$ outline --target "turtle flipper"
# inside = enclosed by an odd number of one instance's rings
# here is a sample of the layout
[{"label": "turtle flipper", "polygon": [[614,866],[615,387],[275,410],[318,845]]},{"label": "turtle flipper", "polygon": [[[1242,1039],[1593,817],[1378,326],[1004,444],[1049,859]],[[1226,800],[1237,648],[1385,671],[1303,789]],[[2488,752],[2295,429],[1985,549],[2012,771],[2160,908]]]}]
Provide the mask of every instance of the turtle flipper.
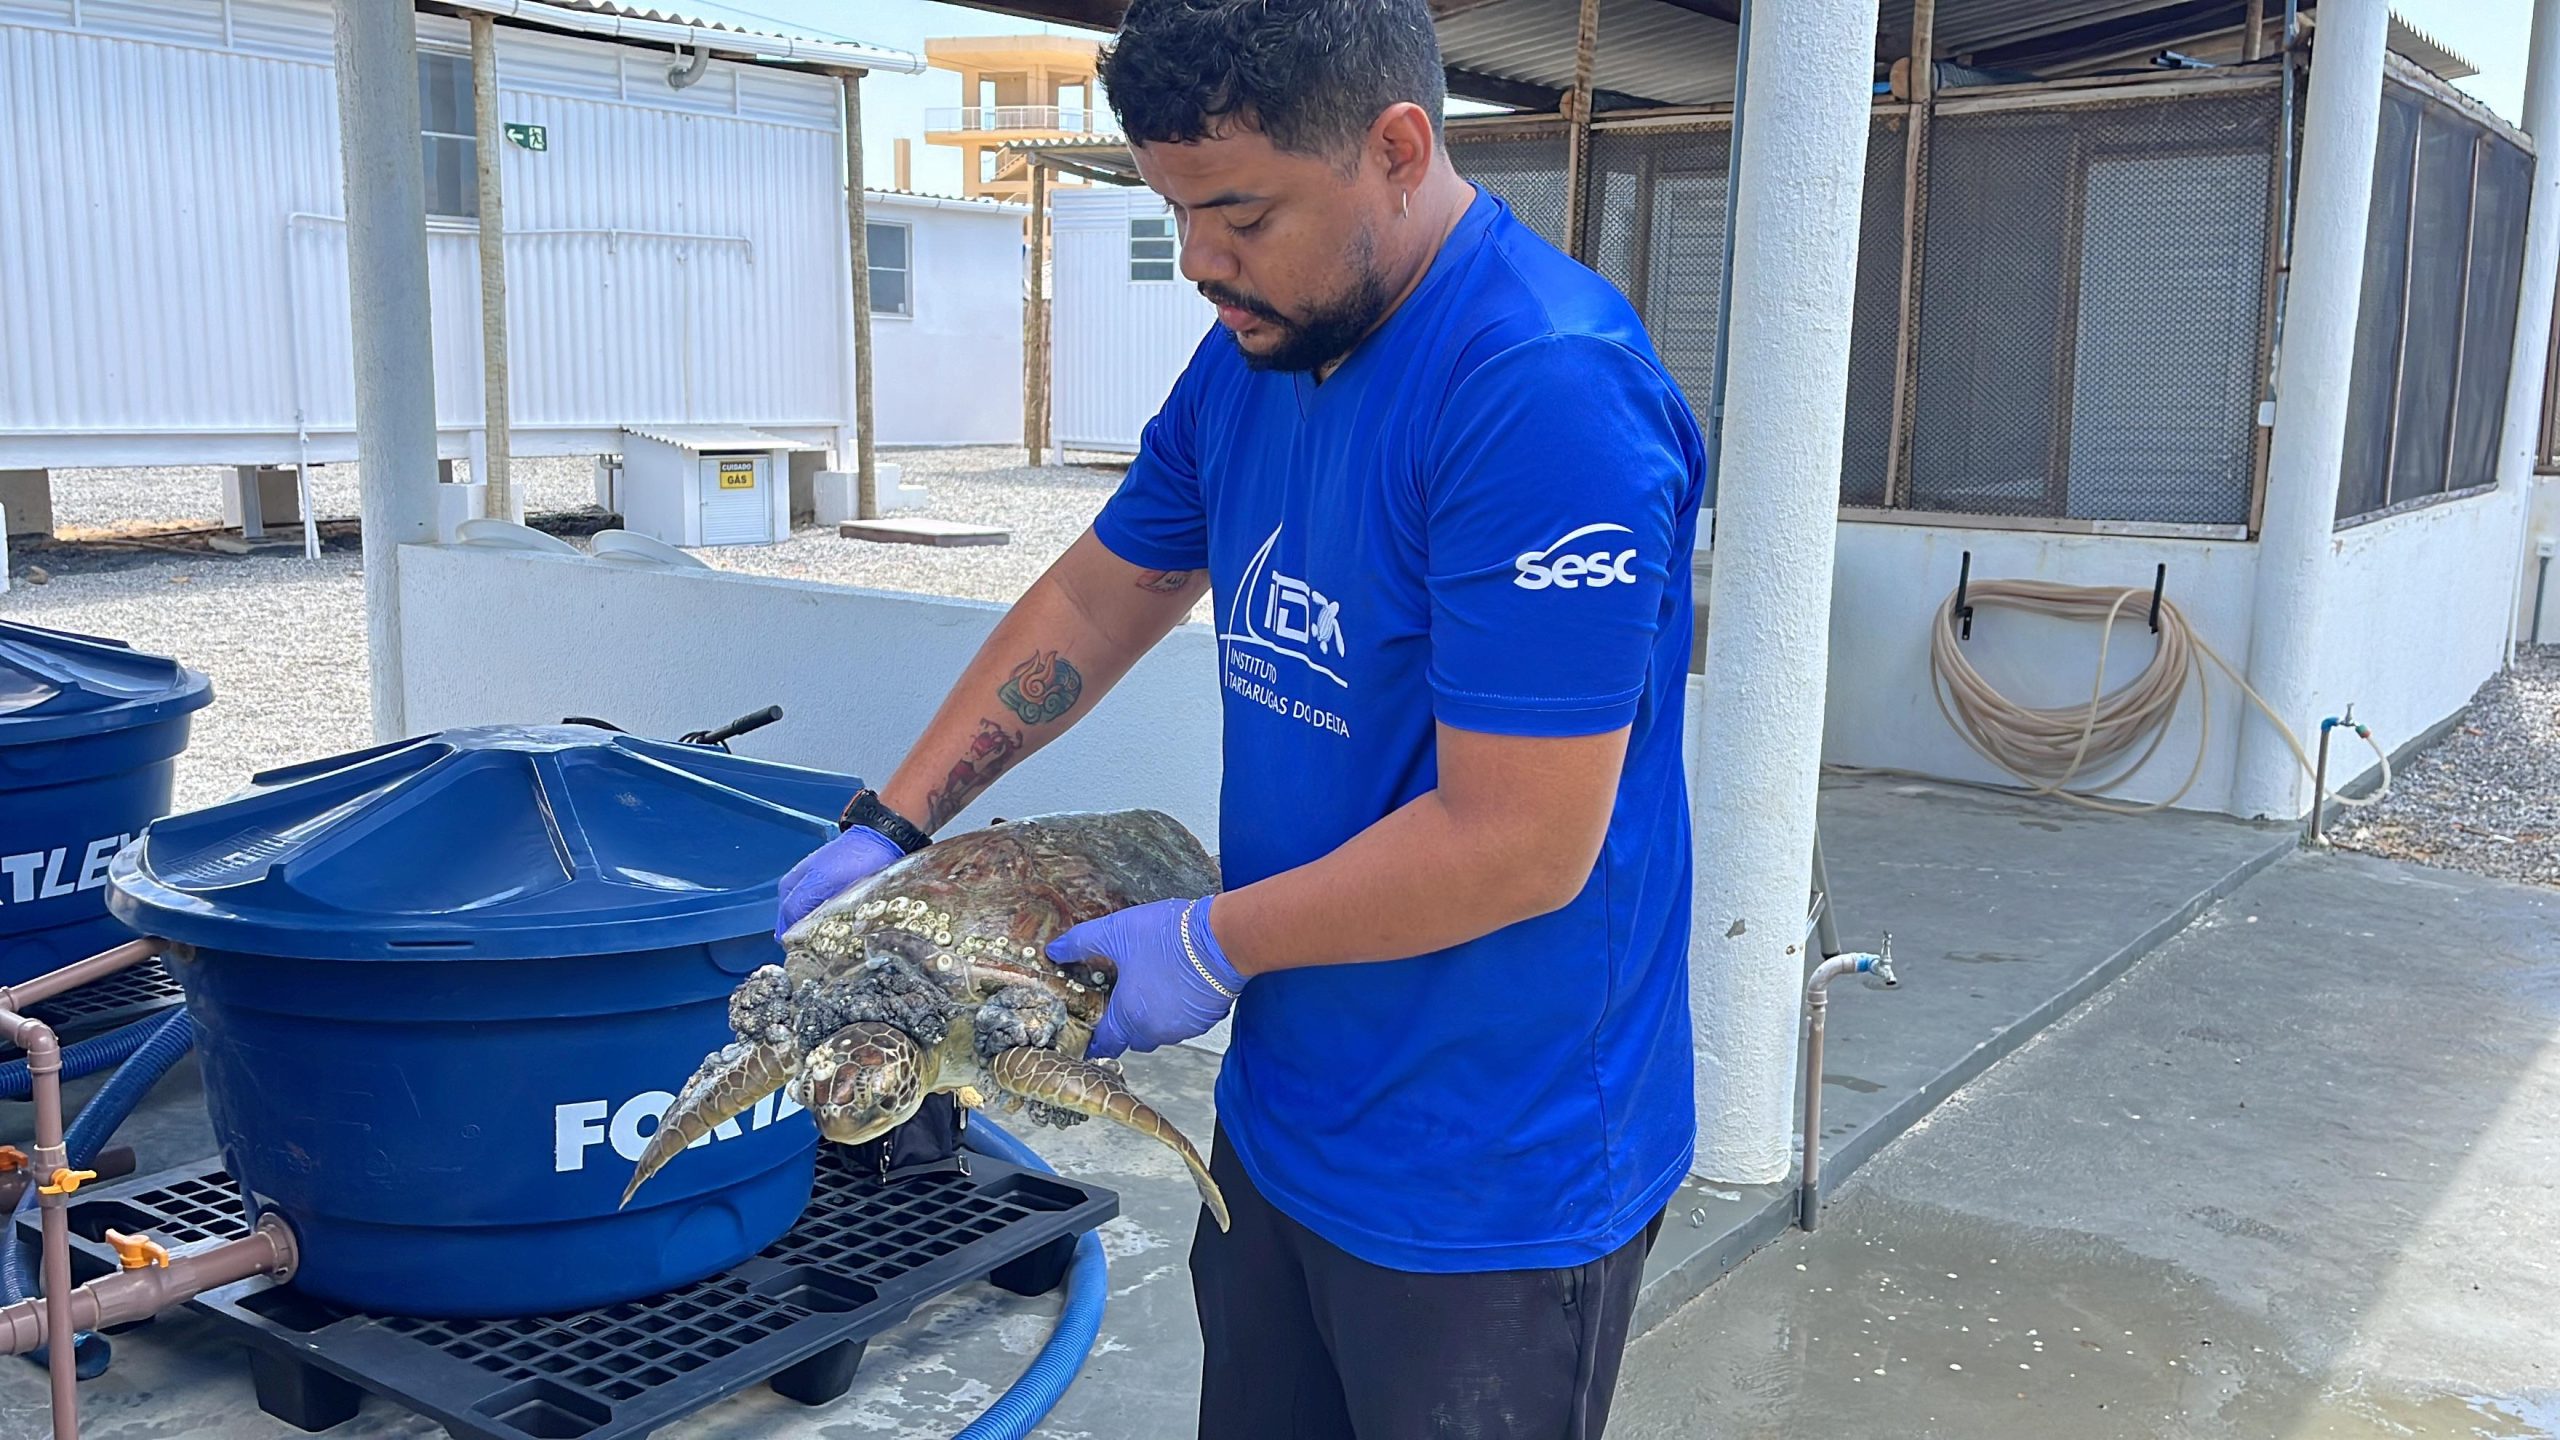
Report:
[{"label": "turtle flipper", "polygon": [[782,1087],[791,1074],[791,1060],[780,1048],[739,1041],[708,1055],[665,1112],[639,1160],[617,1208],[625,1207],[642,1184],[688,1146]]},{"label": "turtle flipper", "polygon": [[987,1074],[1011,1094],[1062,1109],[1117,1122],[1171,1147],[1188,1166],[1202,1199],[1222,1231],[1230,1227],[1229,1209],[1198,1150],[1179,1130],[1132,1092],[1121,1077],[1091,1062],[1046,1049],[1020,1047],[999,1052],[984,1063]]}]

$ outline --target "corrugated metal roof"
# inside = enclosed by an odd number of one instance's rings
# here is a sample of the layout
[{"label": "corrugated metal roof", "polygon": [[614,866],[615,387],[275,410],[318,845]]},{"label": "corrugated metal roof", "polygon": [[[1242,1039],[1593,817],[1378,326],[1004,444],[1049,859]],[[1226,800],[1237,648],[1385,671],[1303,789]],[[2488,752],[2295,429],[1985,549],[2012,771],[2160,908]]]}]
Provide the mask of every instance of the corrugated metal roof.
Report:
[{"label": "corrugated metal roof", "polygon": [[[1594,87],[1665,104],[1725,103],[1731,99],[1736,27],[1670,0],[1601,0]],[[1445,62],[1455,69],[1556,90],[1571,85],[1577,0],[1486,0],[1449,10],[1436,22]],[[2016,51],[2049,39],[2059,50],[2093,27],[2186,9],[2174,0],[1937,0],[1936,41],[1941,59],[1987,50]],[[2224,16],[2187,34],[2149,32],[2126,41],[2131,61],[2107,55],[2101,41],[2048,73],[2078,73],[2096,63],[2139,63],[2139,55],[2236,36],[2237,26]],[[2450,80],[2475,72],[2460,56],[2395,17],[2392,50]],[[1881,0],[1878,27],[1884,53],[1910,32],[1914,0]]]},{"label": "corrugated metal roof", "polygon": [[923,57],[907,50],[860,41],[825,38],[781,28],[749,27],[727,19],[665,6],[621,0],[441,0],[455,8],[501,14],[535,24],[549,24],[641,43],[702,46],[739,51],[752,59],[921,74],[925,68]]},{"label": "corrugated metal roof", "polygon": [[702,451],[723,450],[759,450],[814,451],[825,447],[785,438],[749,428],[734,426],[648,426],[623,426],[625,433],[666,444]]}]

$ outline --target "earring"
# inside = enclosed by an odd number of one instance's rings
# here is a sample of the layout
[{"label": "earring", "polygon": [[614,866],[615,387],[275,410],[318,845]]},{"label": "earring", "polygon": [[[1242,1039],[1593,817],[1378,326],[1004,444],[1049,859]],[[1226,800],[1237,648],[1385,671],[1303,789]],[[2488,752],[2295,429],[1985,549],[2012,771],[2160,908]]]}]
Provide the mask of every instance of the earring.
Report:
[{"label": "earring", "polygon": [[1403,218],[1410,218],[1410,192],[1403,192],[1400,196],[1400,213]]}]

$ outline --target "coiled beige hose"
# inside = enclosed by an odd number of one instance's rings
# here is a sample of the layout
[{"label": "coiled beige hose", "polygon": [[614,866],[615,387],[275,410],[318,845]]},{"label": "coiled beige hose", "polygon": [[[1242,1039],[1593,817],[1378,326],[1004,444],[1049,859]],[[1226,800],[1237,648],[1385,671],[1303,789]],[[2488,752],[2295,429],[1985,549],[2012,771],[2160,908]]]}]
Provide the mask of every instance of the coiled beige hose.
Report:
[{"label": "coiled beige hose", "polygon": [[[2147,617],[2151,594],[2147,589],[2073,585],[2031,580],[1975,580],[1966,595],[1976,609],[2003,608],[2101,625],[2090,699],[2084,706],[2029,707],[2003,696],[1970,665],[1957,639],[1956,595],[1952,590],[1936,616],[1929,649],[1934,694],[1947,721],[1981,755],[2023,783],[2029,793],[2054,796],[2088,808],[2129,815],[2167,808],[2188,794],[2201,772],[2212,730],[2211,696],[2204,669],[2208,662],[2223,672],[2279,730],[2307,774],[2314,768],[2300,740],[2235,669],[2196,633],[2174,601],[2162,598],[2159,608],[2159,634],[2150,664],[2111,692],[2104,685],[2115,626],[2128,614]],[[2145,805],[2108,800],[2101,794],[2123,784],[2152,761],[2191,685],[2201,707],[2195,754],[2185,778],[2168,797]],[[2333,795],[2341,804],[2371,804],[2390,789],[2388,757],[2368,733],[2363,736],[2384,762],[2383,788],[2361,801]]]}]

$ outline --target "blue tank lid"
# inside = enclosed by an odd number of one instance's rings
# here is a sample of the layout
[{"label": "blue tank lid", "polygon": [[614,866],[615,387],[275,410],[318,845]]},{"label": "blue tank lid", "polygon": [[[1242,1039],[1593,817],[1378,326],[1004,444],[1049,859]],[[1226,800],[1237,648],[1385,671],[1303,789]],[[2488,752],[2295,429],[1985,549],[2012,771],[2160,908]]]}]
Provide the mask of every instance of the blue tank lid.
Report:
[{"label": "blue tank lid", "polygon": [[836,818],[861,784],[856,778],[581,725],[459,728],[257,775],[246,791],[208,808],[157,820],[112,863],[110,910],[134,930],[199,947],[302,958],[364,960],[517,959],[606,954],[753,938],[769,944],[780,875],[836,832]]},{"label": "blue tank lid", "polygon": [[212,699],[209,678],[171,659],[136,651],[124,642],[0,620],[0,746],[55,741],[145,725],[200,709]]}]

